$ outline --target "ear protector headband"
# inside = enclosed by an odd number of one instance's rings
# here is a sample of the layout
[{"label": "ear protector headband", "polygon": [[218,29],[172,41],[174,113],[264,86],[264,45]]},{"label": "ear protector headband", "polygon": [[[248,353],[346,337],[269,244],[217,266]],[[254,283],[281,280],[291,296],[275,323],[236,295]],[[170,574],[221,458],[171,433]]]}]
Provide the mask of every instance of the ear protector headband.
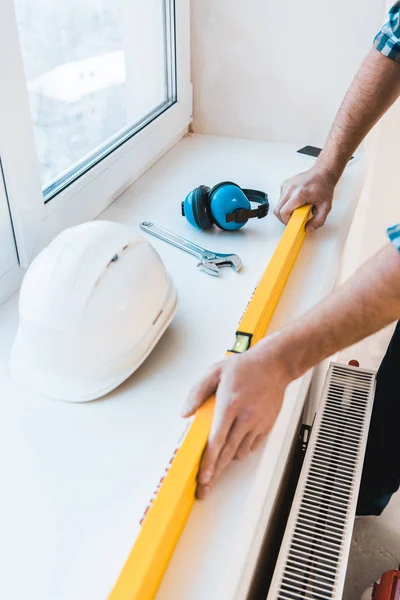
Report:
[{"label": "ear protector headband", "polygon": [[[218,184],[211,189],[203,185],[190,192],[182,204],[182,214],[190,224],[199,229],[204,230],[211,228],[213,224],[224,230],[237,230],[244,226],[250,218],[260,219],[267,216],[269,209],[268,195],[261,191],[244,189],[232,182],[223,182]],[[256,208],[252,209],[251,202],[260,205]]]}]

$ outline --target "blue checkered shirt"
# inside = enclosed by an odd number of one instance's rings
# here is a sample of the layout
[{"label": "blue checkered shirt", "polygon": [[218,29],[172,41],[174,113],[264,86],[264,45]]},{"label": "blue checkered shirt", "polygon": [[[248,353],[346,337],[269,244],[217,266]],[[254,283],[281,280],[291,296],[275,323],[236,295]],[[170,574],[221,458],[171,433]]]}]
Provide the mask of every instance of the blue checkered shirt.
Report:
[{"label": "blue checkered shirt", "polygon": [[374,43],[375,48],[384,55],[400,63],[400,1],[398,1],[392,7],[386,17],[385,22],[381,30],[375,38]]},{"label": "blue checkered shirt", "polygon": [[[393,6],[387,15],[383,26],[381,30],[375,38],[374,43],[375,48],[384,55],[393,60],[400,63],[400,0],[393,5]],[[390,240],[400,252],[400,224],[388,228],[387,232]]]},{"label": "blue checkered shirt", "polygon": [[396,248],[400,251],[400,224],[399,224],[388,228],[387,232],[390,240],[394,244]]}]

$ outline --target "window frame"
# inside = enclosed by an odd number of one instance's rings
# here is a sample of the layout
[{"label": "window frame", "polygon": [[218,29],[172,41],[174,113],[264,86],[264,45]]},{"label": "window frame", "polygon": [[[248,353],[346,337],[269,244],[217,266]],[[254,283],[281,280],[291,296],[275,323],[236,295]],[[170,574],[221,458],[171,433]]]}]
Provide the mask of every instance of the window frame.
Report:
[{"label": "window frame", "polygon": [[12,277],[14,278],[19,268],[18,260],[9,210],[6,192],[3,177],[1,159],[0,160],[0,306],[8,297],[7,290]]},{"label": "window frame", "polygon": [[172,7],[175,25],[176,46],[174,67],[176,76],[176,101],[155,118],[76,180],[45,204],[36,149],[14,4],[14,0],[3,0],[0,4],[0,120],[0,151],[8,202],[20,267],[25,269],[34,257],[53,237],[66,228],[96,217],[185,134],[192,119],[192,88],[190,78],[190,0],[169,0]]}]

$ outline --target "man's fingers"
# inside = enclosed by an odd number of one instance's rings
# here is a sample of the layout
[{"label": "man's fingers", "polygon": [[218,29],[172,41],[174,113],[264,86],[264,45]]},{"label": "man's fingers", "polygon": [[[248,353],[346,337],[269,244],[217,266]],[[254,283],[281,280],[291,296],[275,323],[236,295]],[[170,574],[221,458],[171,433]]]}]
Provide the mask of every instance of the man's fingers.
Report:
[{"label": "man's fingers", "polygon": [[213,480],[219,478],[222,473],[233,460],[240,445],[249,432],[250,423],[247,420],[238,418],[234,422],[224,445],[220,453],[215,466]]},{"label": "man's fingers", "polygon": [[267,436],[266,434],[260,434],[262,435],[258,435],[253,443],[251,450],[253,452],[259,448],[263,443],[265,443]]},{"label": "man's fingers", "polygon": [[304,197],[299,194],[294,194],[289,201],[285,203],[280,212],[281,220],[285,225],[287,225],[294,211],[298,208],[304,205],[305,203]]},{"label": "man's fingers", "polygon": [[330,211],[331,207],[329,203],[325,202],[323,204],[314,207],[314,215],[307,225],[306,230],[307,232],[311,232],[323,226]]},{"label": "man's fingers", "polygon": [[280,199],[274,209],[274,213],[278,220],[282,222],[283,223],[282,219],[281,214],[280,214],[283,207],[287,201],[288,200],[287,195],[287,189],[284,183],[281,187]]},{"label": "man's fingers", "polygon": [[216,390],[219,382],[220,374],[220,367],[214,367],[210,373],[192,389],[182,409],[181,414],[182,417],[187,418],[193,415],[198,409]]},{"label": "man's fingers", "polygon": [[226,442],[229,433],[235,418],[232,407],[224,408],[220,411],[218,410],[219,404],[217,400],[213,422],[207,445],[202,458],[198,475],[198,483],[202,485],[208,485],[213,478],[217,461],[222,450]]},{"label": "man's fingers", "polygon": [[253,446],[258,436],[259,435],[249,432],[243,439],[239,446],[237,450],[234,458],[238,460],[242,460],[248,456],[252,451]]},{"label": "man's fingers", "polygon": [[213,477],[216,463],[224,443],[212,442],[208,441],[207,445],[204,451],[200,466],[199,473],[198,471],[197,481],[200,486],[208,486]]},{"label": "man's fingers", "polygon": [[290,186],[283,186],[280,199],[274,210],[275,215],[283,224],[287,225],[294,211],[298,208],[306,204],[306,200],[299,190],[294,187],[289,185]]},{"label": "man's fingers", "polygon": [[222,448],[224,444],[212,443],[209,441],[204,452],[197,478],[197,485],[196,496],[198,499],[202,499],[207,495],[210,488],[210,483],[214,477],[216,464]]},{"label": "man's fingers", "polygon": [[204,500],[209,493],[211,489],[209,485],[204,485],[198,484],[196,490],[196,498],[199,500]]},{"label": "man's fingers", "polygon": [[[197,499],[204,499],[210,490],[210,486],[218,478],[228,465],[232,461],[241,442],[247,434],[249,425],[245,420],[235,420],[231,422],[231,428],[227,431],[223,430],[225,437],[223,444],[215,443],[211,437],[204,454],[198,477],[198,484],[196,492]],[[226,418],[225,423],[229,422]]]}]

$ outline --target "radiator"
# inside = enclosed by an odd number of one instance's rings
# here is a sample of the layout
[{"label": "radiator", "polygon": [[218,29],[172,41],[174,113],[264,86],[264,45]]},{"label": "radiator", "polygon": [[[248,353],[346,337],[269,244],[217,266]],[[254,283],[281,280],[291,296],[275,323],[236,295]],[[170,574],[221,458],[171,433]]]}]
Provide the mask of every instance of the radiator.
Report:
[{"label": "radiator", "polygon": [[267,600],[341,600],[343,591],[366,444],[374,396],[376,373],[358,368],[332,363],[329,368],[320,404],[317,412],[298,484]]}]

